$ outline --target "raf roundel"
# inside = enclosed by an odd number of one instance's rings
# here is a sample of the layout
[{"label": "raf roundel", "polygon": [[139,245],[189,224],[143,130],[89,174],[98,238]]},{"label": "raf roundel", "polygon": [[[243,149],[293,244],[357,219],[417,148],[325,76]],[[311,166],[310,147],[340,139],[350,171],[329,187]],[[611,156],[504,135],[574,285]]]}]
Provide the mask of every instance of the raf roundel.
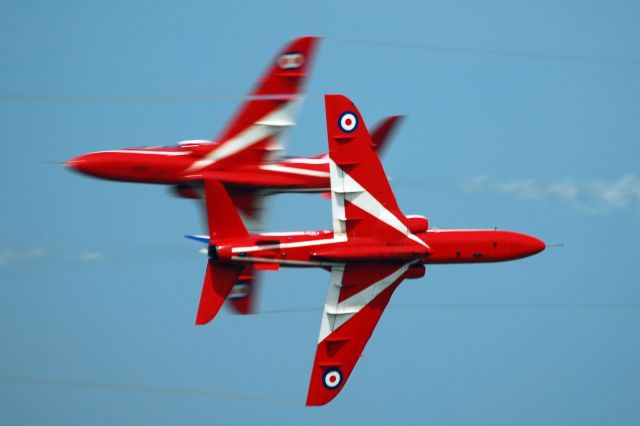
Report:
[{"label": "raf roundel", "polygon": [[350,111],[342,113],[339,119],[339,126],[342,131],[346,133],[350,133],[356,130],[358,125],[358,120],[356,115]]},{"label": "raf roundel", "polygon": [[328,368],[324,373],[323,379],[323,383],[325,387],[331,390],[335,389],[341,384],[342,380],[342,374],[339,368]]},{"label": "raf roundel", "polygon": [[304,64],[304,57],[301,53],[295,52],[289,52],[280,56],[277,62],[278,65],[281,69],[288,70],[296,69],[300,67]]}]

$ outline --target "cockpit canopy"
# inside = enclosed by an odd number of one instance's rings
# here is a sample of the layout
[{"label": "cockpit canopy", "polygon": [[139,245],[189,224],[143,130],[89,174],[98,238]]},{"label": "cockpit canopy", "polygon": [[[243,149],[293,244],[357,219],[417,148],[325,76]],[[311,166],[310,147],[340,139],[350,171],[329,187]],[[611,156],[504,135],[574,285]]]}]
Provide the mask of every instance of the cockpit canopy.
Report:
[{"label": "cockpit canopy", "polygon": [[177,143],[178,146],[182,148],[190,149],[193,155],[200,157],[203,157],[211,151],[218,143],[207,140],[185,140]]}]

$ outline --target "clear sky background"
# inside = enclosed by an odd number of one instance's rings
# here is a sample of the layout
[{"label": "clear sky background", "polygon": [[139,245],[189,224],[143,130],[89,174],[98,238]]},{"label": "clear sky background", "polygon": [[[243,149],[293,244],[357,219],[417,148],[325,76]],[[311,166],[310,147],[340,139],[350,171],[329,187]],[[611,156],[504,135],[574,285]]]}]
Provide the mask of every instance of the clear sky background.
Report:
[{"label": "clear sky background", "polygon": [[[388,3],[321,1],[218,2],[206,1],[21,1],[0,3],[0,142],[2,149],[0,224],[0,423],[86,425],[142,424],[167,425],[257,424],[636,425],[640,417],[640,281],[636,267],[640,224],[640,5],[633,1],[397,1]],[[329,276],[322,270],[283,270],[264,274],[260,315],[241,317],[224,310],[210,326],[193,326],[206,260],[183,234],[202,232],[199,213],[192,202],[171,197],[164,187],[99,181],[71,173],[55,163],[89,151],[148,145],[170,145],[182,139],[214,138],[241,100],[139,99],[135,96],[243,96],[277,49],[293,37],[308,34],[324,36],[298,124],[291,135],[289,153],[310,155],[326,151],[323,93],[342,93],[354,99],[369,126],[387,114],[408,114],[383,161],[404,212],[427,215],[435,227],[497,227],[525,232],[564,245],[531,258],[503,264],[429,267],[425,279],[406,281],[397,291],[345,389],[329,406],[309,409],[304,404]],[[330,227],[330,204],[317,195],[273,197],[268,229],[297,230]],[[92,99],[55,96],[98,96]]]}]

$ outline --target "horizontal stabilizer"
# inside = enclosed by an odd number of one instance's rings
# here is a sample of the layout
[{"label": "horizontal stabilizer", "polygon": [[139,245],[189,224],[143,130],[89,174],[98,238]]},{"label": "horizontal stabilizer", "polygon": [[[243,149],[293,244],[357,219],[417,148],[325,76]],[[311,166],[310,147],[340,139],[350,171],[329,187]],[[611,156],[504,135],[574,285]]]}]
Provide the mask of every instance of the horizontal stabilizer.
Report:
[{"label": "horizontal stabilizer", "polygon": [[228,192],[220,182],[210,179],[205,179],[205,194],[209,232],[211,241],[233,237],[239,237],[249,235]]},{"label": "horizontal stabilizer", "polygon": [[196,319],[196,325],[203,325],[211,321],[219,311],[222,305],[234,286],[244,267],[236,265],[225,265],[219,264],[209,261],[207,267],[202,289],[201,296]]},{"label": "horizontal stabilizer", "polygon": [[399,115],[390,116],[379,122],[373,131],[372,130],[371,136],[374,148],[379,156],[383,153],[393,135],[396,131],[399,124],[404,120],[405,116]]}]

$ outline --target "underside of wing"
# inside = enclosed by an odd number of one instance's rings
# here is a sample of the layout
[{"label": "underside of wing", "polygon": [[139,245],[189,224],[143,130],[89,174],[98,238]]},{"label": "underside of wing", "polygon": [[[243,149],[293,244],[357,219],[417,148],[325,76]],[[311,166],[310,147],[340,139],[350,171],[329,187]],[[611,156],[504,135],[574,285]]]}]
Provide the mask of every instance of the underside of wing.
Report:
[{"label": "underside of wing", "polygon": [[323,314],[318,345],[312,371],[306,405],[324,405],[333,399],[341,390],[348,379],[394,291],[401,282],[414,262],[402,263],[376,263],[361,262],[343,264],[332,268],[327,298]]},{"label": "underside of wing", "polygon": [[256,313],[255,312],[257,304],[259,284],[259,277],[258,273],[252,265],[247,265],[244,268],[227,297],[228,305],[235,313],[245,315]]}]

